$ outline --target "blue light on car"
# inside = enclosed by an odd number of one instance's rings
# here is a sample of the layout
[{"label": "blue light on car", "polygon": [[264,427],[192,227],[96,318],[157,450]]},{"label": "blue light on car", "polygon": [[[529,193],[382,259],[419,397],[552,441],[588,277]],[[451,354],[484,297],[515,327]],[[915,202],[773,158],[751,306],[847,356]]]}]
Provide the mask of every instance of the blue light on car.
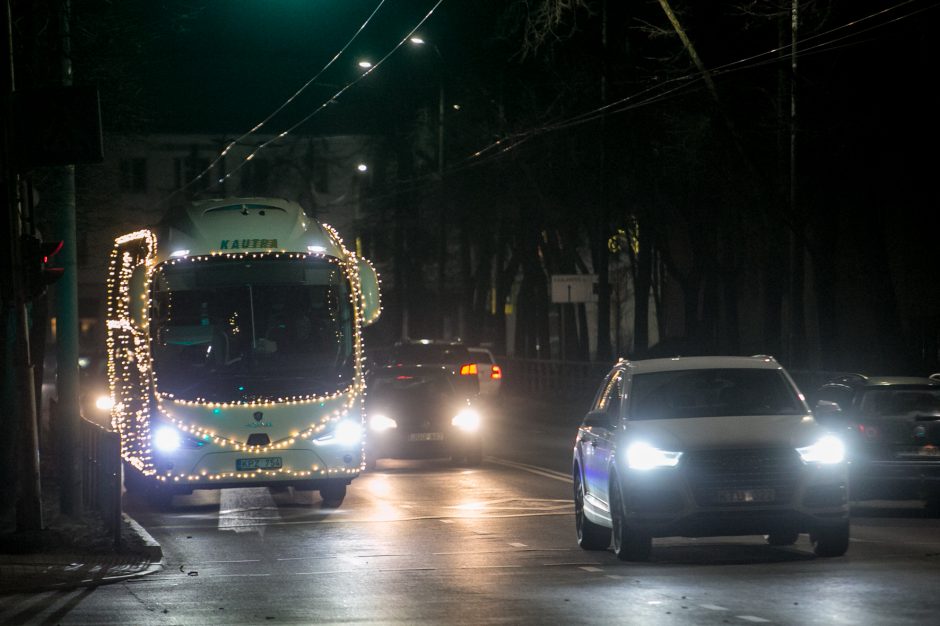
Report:
[{"label": "blue light on car", "polygon": [[664,467],[676,467],[683,452],[662,450],[644,442],[635,442],[628,446],[626,453],[626,458],[627,464],[630,469],[641,470],[647,470]]},{"label": "blue light on car", "polygon": [[805,463],[834,464],[841,463],[845,458],[845,447],[843,442],[837,437],[833,435],[825,435],[811,445],[796,449]]}]

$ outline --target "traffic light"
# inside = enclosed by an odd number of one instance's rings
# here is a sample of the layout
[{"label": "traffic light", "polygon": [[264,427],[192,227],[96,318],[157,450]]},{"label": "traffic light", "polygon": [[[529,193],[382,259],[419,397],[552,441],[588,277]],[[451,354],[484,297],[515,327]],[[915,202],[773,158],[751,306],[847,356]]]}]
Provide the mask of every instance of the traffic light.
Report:
[{"label": "traffic light", "polygon": [[63,245],[63,241],[42,241],[33,236],[24,235],[22,239],[22,248],[24,271],[24,293],[27,299],[34,299],[44,294],[47,286],[62,277],[65,268],[51,268],[47,266],[51,258],[61,250]]}]

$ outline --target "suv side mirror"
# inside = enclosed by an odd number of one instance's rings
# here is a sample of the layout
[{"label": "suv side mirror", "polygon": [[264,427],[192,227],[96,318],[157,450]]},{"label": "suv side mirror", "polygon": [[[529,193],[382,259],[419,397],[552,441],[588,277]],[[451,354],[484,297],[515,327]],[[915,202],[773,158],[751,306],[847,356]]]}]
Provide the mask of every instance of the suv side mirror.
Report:
[{"label": "suv side mirror", "polygon": [[814,414],[818,417],[836,417],[842,413],[842,409],[837,402],[824,400],[818,400],[814,408]]},{"label": "suv side mirror", "polygon": [[610,415],[605,411],[590,411],[585,417],[583,421],[583,426],[588,427],[597,427],[612,430],[614,425],[614,422]]}]

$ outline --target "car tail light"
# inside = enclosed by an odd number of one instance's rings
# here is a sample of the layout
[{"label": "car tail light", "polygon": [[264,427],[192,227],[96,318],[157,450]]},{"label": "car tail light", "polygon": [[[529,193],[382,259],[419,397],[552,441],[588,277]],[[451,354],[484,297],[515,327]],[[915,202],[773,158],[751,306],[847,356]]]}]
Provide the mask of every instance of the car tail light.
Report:
[{"label": "car tail light", "polygon": [[490,378],[494,380],[501,379],[502,375],[500,366],[494,364],[491,367],[491,371]]},{"label": "car tail light", "polygon": [[869,439],[877,439],[880,435],[879,428],[872,426],[863,424],[859,424],[858,429],[861,434],[865,436]]},{"label": "car tail light", "polygon": [[472,363],[468,364],[461,365],[460,371],[460,375],[471,375],[476,376],[478,373],[478,369],[476,363]]}]

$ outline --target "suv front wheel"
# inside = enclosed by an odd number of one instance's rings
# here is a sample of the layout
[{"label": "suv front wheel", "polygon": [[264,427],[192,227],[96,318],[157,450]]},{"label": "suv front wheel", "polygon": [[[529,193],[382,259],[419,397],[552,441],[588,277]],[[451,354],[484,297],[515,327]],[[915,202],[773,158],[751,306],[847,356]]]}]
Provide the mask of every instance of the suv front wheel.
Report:
[{"label": "suv front wheel", "polygon": [[576,467],[574,475],[574,498],[576,527],[578,544],[583,550],[606,550],[610,544],[611,530],[592,522],[584,515],[584,489],[580,474],[580,470]]},{"label": "suv front wheel", "polygon": [[614,475],[611,480],[610,489],[610,509],[612,524],[612,534],[613,550],[618,559],[622,561],[648,561],[651,553],[652,541],[651,535],[628,527],[624,519],[624,503],[618,478]]}]

